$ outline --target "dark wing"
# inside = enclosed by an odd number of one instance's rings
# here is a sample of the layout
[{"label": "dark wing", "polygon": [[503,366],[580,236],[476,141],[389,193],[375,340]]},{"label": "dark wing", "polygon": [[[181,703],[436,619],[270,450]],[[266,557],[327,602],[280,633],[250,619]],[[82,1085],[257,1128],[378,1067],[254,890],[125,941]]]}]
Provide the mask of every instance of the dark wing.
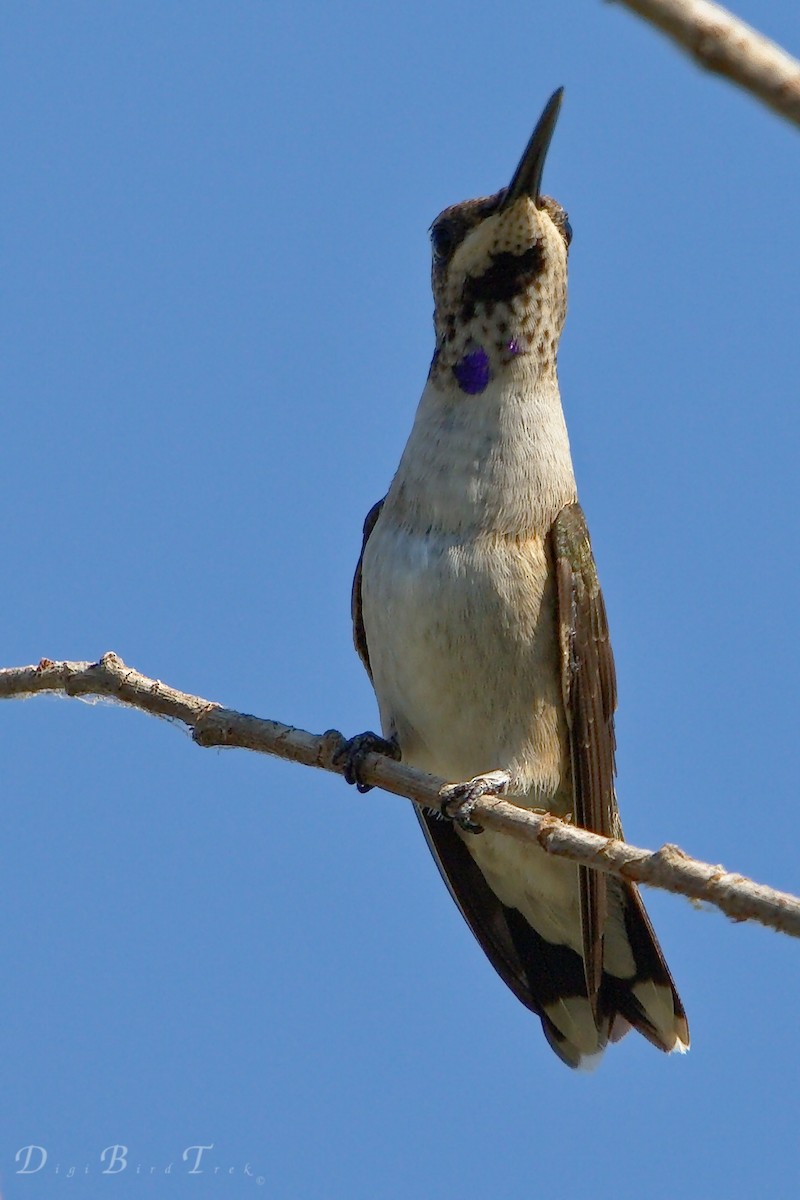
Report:
[{"label": "dark wing", "polygon": [[355,648],[368,673],[372,679],[366,635],[363,623],[362,606],[362,568],[364,552],[369,538],[378,519],[384,503],[384,498],[377,502],[370,510],[364,522],[362,544],[352,586],[351,605],[351,611],[353,623],[353,633]]},{"label": "dark wing", "polygon": [[[564,507],[554,521],[550,535],[556,580],[562,671],[562,689],[569,733],[574,803],[573,819],[578,826],[608,836],[619,836],[616,798],[614,790],[615,760],[614,712],[616,705],[616,678],[605,610],[584,515],[578,503]],[[607,912],[607,882],[604,874],[581,867],[580,882],[583,943],[587,990],[596,1005],[603,969],[603,933]]]}]

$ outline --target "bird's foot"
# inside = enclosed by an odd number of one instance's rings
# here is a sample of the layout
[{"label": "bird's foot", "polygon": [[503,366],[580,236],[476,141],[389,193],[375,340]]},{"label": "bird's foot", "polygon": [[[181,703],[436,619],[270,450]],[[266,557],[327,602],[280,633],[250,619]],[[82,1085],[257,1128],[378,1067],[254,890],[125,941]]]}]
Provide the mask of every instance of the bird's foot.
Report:
[{"label": "bird's foot", "polygon": [[471,815],[478,800],[488,793],[504,794],[510,783],[510,774],[503,770],[497,770],[476,777],[466,782],[445,785],[439,792],[441,816],[453,821],[465,832],[476,834],[483,833],[483,827],[471,820]]},{"label": "bird's foot", "polygon": [[333,765],[342,766],[342,772],[347,783],[355,785],[360,793],[367,793],[374,786],[363,781],[362,772],[365,759],[371,753],[382,754],[400,761],[401,751],[395,739],[388,740],[369,730],[343,742],[332,758]]}]

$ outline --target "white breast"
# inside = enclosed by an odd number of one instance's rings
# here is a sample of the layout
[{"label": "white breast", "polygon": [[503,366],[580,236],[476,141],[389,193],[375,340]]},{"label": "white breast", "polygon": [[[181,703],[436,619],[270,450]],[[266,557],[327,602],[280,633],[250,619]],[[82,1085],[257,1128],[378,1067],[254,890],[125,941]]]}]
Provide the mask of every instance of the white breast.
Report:
[{"label": "white breast", "polygon": [[524,390],[525,379],[510,387],[489,386],[480,396],[445,393],[429,384],[422,397],[412,433],[378,521],[365,549],[362,580],[364,624],[384,730],[397,733],[406,761],[455,780],[500,767],[517,775],[515,790],[551,792],[558,786],[564,736],[555,595],[545,541],[556,513],[575,498],[575,485],[562,411],[555,384]]}]

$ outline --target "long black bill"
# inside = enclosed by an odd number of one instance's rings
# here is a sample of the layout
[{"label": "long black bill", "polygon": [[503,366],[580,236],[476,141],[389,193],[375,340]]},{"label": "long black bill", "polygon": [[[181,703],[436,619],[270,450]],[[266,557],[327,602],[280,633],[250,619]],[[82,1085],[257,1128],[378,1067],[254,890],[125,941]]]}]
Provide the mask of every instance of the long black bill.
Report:
[{"label": "long black bill", "polygon": [[540,198],[540,188],[545,160],[560,110],[564,90],[561,86],[550,97],[534,130],[513,177],[501,206],[500,212],[510,207],[523,195],[528,195],[538,207]]}]

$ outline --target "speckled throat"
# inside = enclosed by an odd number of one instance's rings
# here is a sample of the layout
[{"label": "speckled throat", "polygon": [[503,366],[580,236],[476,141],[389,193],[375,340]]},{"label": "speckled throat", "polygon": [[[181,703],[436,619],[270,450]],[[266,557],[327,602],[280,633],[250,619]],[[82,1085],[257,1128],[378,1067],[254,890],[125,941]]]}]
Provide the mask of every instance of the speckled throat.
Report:
[{"label": "speckled throat", "polygon": [[525,374],[555,377],[557,348],[566,313],[566,269],[569,226],[564,210],[551,198],[541,197],[538,204],[525,194],[506,207],[504,190],[493,197],[469,201],[445,210],[435,221],[431,230],[434,254],[432,277],[436,345],[430,372],[431,382],[444,389],[454,386],[467,395],[481,394],[492,380],[499,380],[521,358],[526,357]]}]

